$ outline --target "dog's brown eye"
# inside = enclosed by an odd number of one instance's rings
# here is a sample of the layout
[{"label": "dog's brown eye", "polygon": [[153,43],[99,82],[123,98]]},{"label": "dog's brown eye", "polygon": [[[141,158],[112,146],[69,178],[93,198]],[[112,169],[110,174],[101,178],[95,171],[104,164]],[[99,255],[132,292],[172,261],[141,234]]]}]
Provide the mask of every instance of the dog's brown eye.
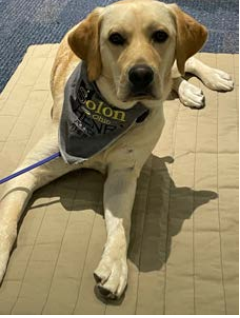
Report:
[{"label": "dog's brown eye", "polygon": [[114,33],[110,35],[109,40],[112,44],[117,45],[122,45],[124,44],[126,40],[121,36],[122,35],[118,33]]},{"label": "dog's brown eye", "polygon": [[165,31],[159,30],[155,32],[154,32],[152,37],[154,41],[158,43],[162,43],[166,41],[168,37],[168,35]]}]

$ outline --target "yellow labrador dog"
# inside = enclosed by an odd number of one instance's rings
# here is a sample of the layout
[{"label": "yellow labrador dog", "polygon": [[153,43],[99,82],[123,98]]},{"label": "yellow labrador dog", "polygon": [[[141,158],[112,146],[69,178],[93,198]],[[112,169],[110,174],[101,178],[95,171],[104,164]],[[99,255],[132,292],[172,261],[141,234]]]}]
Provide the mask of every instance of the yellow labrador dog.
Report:
[{"label": "yellow labrador dog", "polygon": [[99,109],[93,101],[85,100],[85,113],[100,120],[113,119],[124,122],[126,114],[137,105],[148,110],[130,125],[122,135],[87,160],[71,164],[61,157],[21,176],[8,183],[0,204],[0,282],[4,275],[11,250],[17,236],[17,223],[29,199],[34,191],[66,173],[83,167],[96,169],[107,175],[104,187],[104,210],[106,223],[107,239],[100,263],[94,273],[99,291],[106,298],[118,298],[123,294],[127,284],[128,273],[127,258],[132,210],[138,177],[143,166],[161,135],[164,124],[163,102],[169,94],[172,88],[178,93],[181,100],[187,106],[199,108],[203,106],[204,96],[198,88],[190,84],[181,77],[187,71],[199,77],[207,87],[214,90],[229,91],[233,89],[233,83],[229,75],[223,72],[206,66],[192,56],[201,49],[207,37],[207,29],[185,13],[175,4],[166,4],[153,0],[124,0],[110,5],[104,8],[97,8],[81,22],[68,32],[61,42],[52,71],[51,86],[54,103],[52,113],[52,124],[45,136],[28,155],[18,170],[59,151],[59,123],[64,102],[64,90],[67,80],[82,60],[85,64],[86,76],[90,84],[94,83],[95,88],[109,106]]}]

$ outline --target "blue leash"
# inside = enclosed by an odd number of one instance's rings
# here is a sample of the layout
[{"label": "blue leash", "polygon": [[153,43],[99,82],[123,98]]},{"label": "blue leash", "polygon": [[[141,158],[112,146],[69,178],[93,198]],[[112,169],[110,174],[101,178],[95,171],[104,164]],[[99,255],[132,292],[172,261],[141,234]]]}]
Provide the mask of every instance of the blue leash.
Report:
[{"label": "blue leash", "polygon": [[25,168],[2,179],[0,179],[0,184],[2,184],[8,181],[25,173],[46,163],[57,158],[61,156],[61,154],[62,153],[58,152],[54,154],[33,164]]}]

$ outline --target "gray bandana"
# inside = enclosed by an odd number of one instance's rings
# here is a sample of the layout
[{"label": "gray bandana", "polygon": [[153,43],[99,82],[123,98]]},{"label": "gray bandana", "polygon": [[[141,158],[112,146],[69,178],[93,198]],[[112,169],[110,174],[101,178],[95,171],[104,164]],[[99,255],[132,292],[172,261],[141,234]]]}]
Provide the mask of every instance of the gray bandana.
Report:
[{"label": "gray bandana", "polygon": [[120,109],[109,104],[100,93],[95,83],[90,83],[87,79],[86,66],[83,62],[79,64],[70,77],[65,87],[63,108],[60,122],[59,137],[59,145],[61,154],[65,162],[70,164],[83,162],[91,157],[107,148],[126,132],[133,124],[142,122],[148,115],[149,111],[143,104],[138,103],[130,109],[126,110]]}]

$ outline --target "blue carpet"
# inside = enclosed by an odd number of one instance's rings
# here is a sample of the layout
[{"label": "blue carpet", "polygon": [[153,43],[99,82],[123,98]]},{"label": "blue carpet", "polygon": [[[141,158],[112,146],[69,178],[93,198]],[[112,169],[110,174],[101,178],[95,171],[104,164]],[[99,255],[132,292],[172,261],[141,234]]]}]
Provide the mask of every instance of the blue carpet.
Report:
[{"label": "blue carpet", "polygon": [[[86,0],[0,0],[0,92],[2,90],[20,62],[29,45],[45,43],[54,43],[59,42],[68,29],[80,20],[96,6],[103,6],[116,1],[110,0],[94,0],[90,1]],[[204,52],[227,53],[238,53],[238,42],[239,0],[175,0],[183,9],[205,25],[206,25],[210,33],[208,41],[203,49]],[[168,0],[163,1],[169,3],[175,2]]]}]

